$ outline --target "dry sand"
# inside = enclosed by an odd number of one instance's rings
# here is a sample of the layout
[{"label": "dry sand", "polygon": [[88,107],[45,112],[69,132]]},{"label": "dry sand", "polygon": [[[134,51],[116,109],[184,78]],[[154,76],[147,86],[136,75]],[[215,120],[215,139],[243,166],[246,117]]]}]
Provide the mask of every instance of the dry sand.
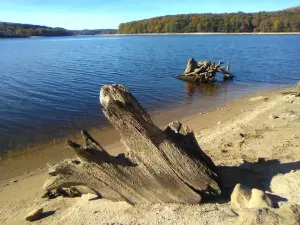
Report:
[{"label": "dry sand", "polygon": [[[300,198],[300,98],[290,95],[282,95],[280,91],[269,91],[238,99],[209,112],[195,115],[181,121],[193,130],[201,147],[213,160],[220,170],[224,178],[225,192],[226,196],[197,205],[169,204],[140,205],[132,206],[125,202],[114,202],[103,199],[90,201],[82,198],[64,198],[60,197],[52,200],[41,199],[43,192],[42,187],[47,177],[46,172],[47,168],[43,168],[38,171],[33,171],[29,174],[4,181],[0,183],[0,224],[27,224],[24,218],[32,209],[43,206],[45,213],[44,218],[32,224],[237,224],[248,224],[243,219],[248,217],[245,215],[253,212],[238,212],[231,209],[229,196],[235,184],[239,183],[267,191],[273,195],[273,200],[278,203],[279,208],[268,211],[255,211],[257,218],[257,223],[264,224],[296,224],[286,206],[292,204],[299,204]],[[116,153],[122,151],[123,146],[119,143],[105,147],[110,151]],[[257,160],[262,157],[265,160]],[[61,159],[66,155],[62,154]]]}]

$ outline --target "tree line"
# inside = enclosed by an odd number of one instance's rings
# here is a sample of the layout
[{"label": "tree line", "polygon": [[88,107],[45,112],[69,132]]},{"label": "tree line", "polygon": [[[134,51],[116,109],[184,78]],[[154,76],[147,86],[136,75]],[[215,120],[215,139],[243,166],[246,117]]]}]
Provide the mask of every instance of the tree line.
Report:
[{"label": "tree line", "polygon": [[121,23],[118,30],[112,29],[78,30],[69,30],[62,28],[51,28],[51,27],[27,24],[0,22],[0,37],[18,37],[41,36],[61,36],[84,35],[114,34],[117,33],[124,34],[147,33],[182,33],[205,32],[221,32],[228,33],[251,32],[300,32],[300,6],[280,11],[270,12],[246,13],[241,12],[235,13],[211,14],[212,13],[200,14],[193,14],[171,15],[136,21],[125,23]]},{"label": "tree line", "polygon": [[193,14],[171,15],[136,21],[125,23],[121,23],[119,26],[118,33],[123,34],[148,33],[182,33],[205,32],[221,32],[228,33],[251,32],[300,32],[300,6],[292,8],[279,11],[271,12],[246,13],[242,12],[234,13],[212,14],[211,13],[203,14]]},{"label": "tree line", "polygon": [[117,30],[115,29],[95,29],[91,30],[85,29],[83,30],[74,30],[72,31],[73,35],[92,35],[109,34],[116,34]]},{"label": "tree line", "polygon": [[112,34],[116,33],[117,30],[112,29],[108,29],[86,30],[69,30],[62,28],[53,28],[45,26],[34,25],[28,24],[10,23],[4,22],[0,22],[0,38],[13,37],[20,37],[41,36],[62,36],[83,35],[87,35],[108,34]]}]

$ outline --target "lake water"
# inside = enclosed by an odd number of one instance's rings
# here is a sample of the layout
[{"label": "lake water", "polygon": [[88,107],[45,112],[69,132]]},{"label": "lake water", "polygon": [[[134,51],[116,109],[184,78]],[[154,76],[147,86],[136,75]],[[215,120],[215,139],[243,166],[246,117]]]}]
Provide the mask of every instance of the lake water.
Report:
[{"label": "lake water", "polygon": [[[99,100],[99,90],[102,85],[107,84],[118,83],[126,85],[147,110],[151,112],[160,112],[164,109],[175,109],[191,104],[196,105],[200,111],[226,102],[232,99],[257,91],[287,86],[296,83],[300,78],[300,35],[223,35],[185,36],[134,36],[92,37],[65,37],[26,39],[0,39],[0,152],[6,152],[28,146],[38,142],[46,142],[55,138],[61,138],[85,128],[101,127],[107,123],[101,111]],[[231,60],[231,70],[237,76],[233,81],[223,83],[221,80],[212,86],[206,85],[194,86],[173,78],[183,72],[189,57],[193,57],[198,61],[203,59],[224,61]]]}]

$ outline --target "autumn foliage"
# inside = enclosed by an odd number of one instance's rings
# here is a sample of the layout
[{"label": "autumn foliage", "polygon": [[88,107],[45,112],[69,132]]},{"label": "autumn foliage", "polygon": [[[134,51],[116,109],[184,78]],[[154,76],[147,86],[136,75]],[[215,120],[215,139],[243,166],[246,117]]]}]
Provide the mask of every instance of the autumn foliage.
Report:
[{"label": "autumn foliage", "polygon": [[222,32],[227,33],[250,32],[300,32],[300,6],[280,11],[270,12],[246,13],[241,12],[235,13],[213,14],[195,14],[175,15],[171,15],[136,21],[120,24],[118,32],[121,34],[148,33],[182,33],[205,32]]}]

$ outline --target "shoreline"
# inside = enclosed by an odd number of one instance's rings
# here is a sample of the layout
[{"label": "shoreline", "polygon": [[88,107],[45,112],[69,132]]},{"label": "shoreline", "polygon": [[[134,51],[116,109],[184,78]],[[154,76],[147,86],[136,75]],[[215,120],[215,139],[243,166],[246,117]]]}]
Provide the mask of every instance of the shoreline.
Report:
[{"label": "shoreline", "polygon": [[98,36],[175,36],[194,35],[300,35],[300,32],[261,32],[237,33],[227,33],[209,32],[198,32],[194,33],[145,33],[127,34],[105,34],[95,35]]},{"label": "shoreline", "polygon": [[20,36],[12,37],[1,37],[0,40],[3,39],[11,39],[26,38],[33,39],[40,38],[67,37],[80,37],[107,36],[181,36],[198,35],[202,36],[209,35],[300,35],[300,32],[259,32],[231,33],[211,32],[196,32],[194,33],[145,33],[125,34],[117,34],[119,33],[113,34],[105,34],[85,35],[74,35],[54,36],[26,36],[18,37]]},{"label": "shoreline", "polygon": [[[44,167],[65,158],[73,157],[73,153],[68,149],[67,149],[65,144],[67,140],[71,140],[81,144],[82,138],[80,132],[73,132],[64,137],[50,139],[48,140],[29,144],[25,147],[21,149],[13,150],[5,154],[0,154],[0,181],[7,180],[17,176],[21,176],[25,174]],[[214,98],[200,97],[196,95],[193,101],[187,104],[181,103],[181,105],[175,106],[171,105],[162,109],[155,109],[148,112],[156,125],[160,127],[167,126],[171,121],[178,120],[184,121],[188,118],[193,117],[199,113],[208,113],[212,111],[216,108],[230,103],[236,100],[244,98],[248,96],[263,92],[269,92],[279,88],[274,86],[266,90],[266,88],[262,91],[246,92],[235,96],[235,90],[232,90],[234,96],[228,97],[226,93],[214,96]],[[116,155],[122,152],[122,145],[120,142],[120,137],[118,132],[111,125],[109,122],[103,126],[84,127],[101,145],[110,150],[112,154]],[[26,163],[31,160],[30,164]]]},{"label": "shoreline", "polygon": [[[279,205],[279,209],[268,209],[275,213],[283,213],[280,208],[300,201],[300,182],[298,178],[300,174],[300,154],[299,150],[300,126],[300,98],[293,95],[285,95],[281,94],[287,89],[279,89],[259,92],[235,99],[216,108],[189,116],[181,120],[186,125],[193,131],[200,146],[211,158],[220,170],[226,183],[226,188],[232,188],[238,182],[250,187],[255,187],[264,191],[264,187],[271,190],[272,195],[281,196],[277,200]],[[114,202],[103,199],[91,201],[81,198],[59,198],[47,200],[41,198],[43,192],[42,187],[47,178],[47,171],[52,162],[47,165],[24,175],[0,182],[0,223],[5,224],[25,224],[24,216],[35,207],[43,207],[46,212],[54,212],[49,216],[42,219],[37,224],[84,224],[120,223],[127,224],[131,223],[142,224],[219,224],[221,220],[223,224],[235,224],[239,218],[239,213],[233,213],[228,198],[221,198],[217,200],[197,205],[167,204],[142,205],[132,206],[125,202]],[[124,146],[118,141],[117,143],[103,147],[112,154],[124,150]],[[58,161],[65,159],[67,155],[55,153]],[[263,158],[266,163],[262,163],[258,160]]]},{"label": "shoreline", "polygon": [[[164,107],[156,107],[152,104],[150,108],[144,105],[145,108],[149,114],[158,126],[164,126],[176,119],[181,119],[199,112],[207,111],[241,97],[258,92],[286,88],[290,85],[288,84],[270,84],[266,85],[242,83],[223,83],[212,85],[196,85],[184,82],[184,88],[185,92],[174,100],[165,103]],[[72,126],[60,125],[47,126],[41,127],[36,131],[33,128],[30,136],[23,133],[15,133],[14,138],[9,148],[5,139],[1,142],[3,151],[0,152],[0,159],[11,158],[15,158],[23,154],[28,154],[32,152],[37,152],[44,149],[55,148],[55,146],[65,143],[68,140],[72,139],[76,141],[81,141],[80,131],[83,129],[93,133],[95,136],[99,136],[99,140],[102,144],[107,145],[115,142],[105,135],[101,135],[110,132],[112,127],[108,120],[103,115],[102,118],[90,116],[89,122],[80,121]],[[101,105],[99,111],[101,111]],[[58,133],[55,131],[61,131]]]},{"label": "shoreline", "polygon": [[[68,135],[69,136],[44,143],[38,143],[30,148],[14,151],[2,156],[0,159],[0,168],[3,167],[0,171],[0,183],[11,179],[15,177],[30,173],[34,171],[38,170],[65,158],[69,158],[74,156],[73,152],[66,148],[65,142],[68,140],[72,140],[79,143],[82,143],[82,138],[79,132]],[[158,109],[150,112],[150,115],[155,124],[161,127],[165,127],[171,122],[177,120],[184,122],[200,114],[209,114],[215,111],[219,108],[242,101],[250,96],[254,96],[266,93],[271,93],[279,89],[273,89],[247,94],[224,102],[220,100],[220,103],[215,106],[210,105],[199,109],[200,99],[192,105],[189,105],[178,108],[172,108]],[[120,141],[120,137],[119,134],[111,124],[108,124],[103,127],[96,128],[94,127],[87,129],[92,136],[106,149],[112,154],[116,155],[123,152],[124,147]],[[210,122],[203,121],[203,125]],[[26,163],[31,160],[30,164]]]}]

